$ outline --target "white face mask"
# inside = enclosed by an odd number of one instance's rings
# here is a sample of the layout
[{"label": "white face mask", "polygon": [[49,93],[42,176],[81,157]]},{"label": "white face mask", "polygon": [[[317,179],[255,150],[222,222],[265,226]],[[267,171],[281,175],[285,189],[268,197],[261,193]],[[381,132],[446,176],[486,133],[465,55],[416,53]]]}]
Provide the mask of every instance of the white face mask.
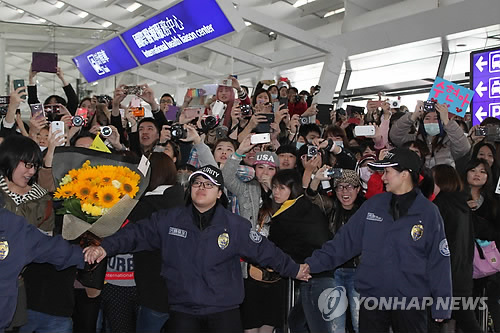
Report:
[{"label": "white face mask", "polygon": [[336,145],[343,148],[344,146],[344,142],[342,141],[334,141],[335,145]]},{"label": "white face mask", "polygon": [[47,148],[48,147],[41,147],[40,145],[40,149],[43,153]]},{"label": "white face mask", "polygon": [[296,149],[299,150],[305,143],[300,142],[296,142]]},{"label": "white face mask", "polygon": [[271,94],[271,98],[273,99],[277,99],[278,98],[278,94]]},{"label": "white face mask", "polygon": [[359,169],[360,179],[365,183],[367,183],[373,173],[373,172],[368,166],[364,166]]},{"label": "white face mask", "polygon": [[440,134],[440,130],[439,125],[438,123],[428,123],[423,125],[426,133],[430,136],[435,136],[439,134]]}]

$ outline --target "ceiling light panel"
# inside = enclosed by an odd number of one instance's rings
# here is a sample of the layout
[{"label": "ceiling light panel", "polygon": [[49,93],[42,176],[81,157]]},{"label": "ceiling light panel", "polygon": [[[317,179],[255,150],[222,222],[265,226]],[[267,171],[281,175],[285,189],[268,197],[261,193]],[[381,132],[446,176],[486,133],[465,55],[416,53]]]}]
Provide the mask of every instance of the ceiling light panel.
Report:
[{"label": "ceiling light panel", "polygon": [[128,12],[133,12],[142,6],[142,4],[135,2],[134,3],[126,8]]}]

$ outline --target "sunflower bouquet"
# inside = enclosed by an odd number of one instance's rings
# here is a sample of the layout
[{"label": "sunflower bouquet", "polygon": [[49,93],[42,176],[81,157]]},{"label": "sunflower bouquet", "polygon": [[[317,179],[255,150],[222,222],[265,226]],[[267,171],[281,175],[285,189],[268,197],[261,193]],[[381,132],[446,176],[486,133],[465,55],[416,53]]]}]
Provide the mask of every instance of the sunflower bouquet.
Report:
[{"label": "sunflower bouquet", "polygon": [[101,237],[114,233],[121,225],[126,217],[137,201],[132,199],[140,192],[139,185],[141,181],[141,176],[126,166],[114,165],[100,165],[92,166],[90,161],[86,160],[80,168],[71,169],[61,179],[54,195],[54,200],[62,200],[62,206],[55,213],[64,215],[63,230],[63,237],[67,239],[74,239],[84,232],[89,231]]}]

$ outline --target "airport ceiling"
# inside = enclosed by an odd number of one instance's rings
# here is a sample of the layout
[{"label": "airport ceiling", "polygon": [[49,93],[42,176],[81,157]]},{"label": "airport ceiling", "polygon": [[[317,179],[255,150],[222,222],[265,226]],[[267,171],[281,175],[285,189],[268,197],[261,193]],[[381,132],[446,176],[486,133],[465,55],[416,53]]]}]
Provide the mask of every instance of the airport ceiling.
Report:
[{"label": "airport ceiling", "polygon": [[[222,77],[231,72],[239,75],[243,78],[258,77],[267,72],[275,74],[298,67],[323,62],[326,53],[335,53],[336,48],[345,48],[354,69],[382,66],[400,61],[393,57],[386,57],[389,51],[398,54],[398,45],[422,45],[436,44],[438,53],[442,49],[459,52],[464,50],[456,50],[461,38],[472,38],[467,49],[498,45],[500,38],[498,15],[500,9],[499,0],[293,0],[219,0],[231,1],[245,22],[246,27],[240,31],[149,64],[140,67],[118,77],[119,83],[135,83],[147,81],[152,84],[160,84],[168,87],[198,84]],[[77,78],[82,78],[71,59],[75,56],[133,26],[176,2],[172,0],[65,0],[1,0],[0,5],[0,38],[5,39],[5,73],[12,78],[27,78],[32,51],[59,53],[59,63],[69,81],[74,84]],[[51,94],[55,87],[54,76],[49,74],[40,74],[38,78],[41,94]],[[400,52],[402,57],[426,57],[414,48],[413,52]],[[483,14],[470,14],[472,9],[483,10]],[[377,56],[386,61],[381,65],[375,61]],[[462,22],[451,20],[450,14]],[[438,56],[434,49],[432,56]]]}]

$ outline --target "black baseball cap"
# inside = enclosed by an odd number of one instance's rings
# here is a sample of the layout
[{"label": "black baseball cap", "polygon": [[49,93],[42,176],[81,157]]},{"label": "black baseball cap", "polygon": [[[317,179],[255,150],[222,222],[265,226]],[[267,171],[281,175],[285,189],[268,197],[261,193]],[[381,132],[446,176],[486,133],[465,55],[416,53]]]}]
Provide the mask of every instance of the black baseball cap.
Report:
[{"label": "black baseball cap", "polygon": [[207,165],[198,169],[190,175],[189,180],[190,184],[193,184],[192,183],[196,177],[196,176],[200,175],[209,180],[215,185],[219,186],[222,189],[224,185],[224,182],[221,170],[211,165]]},{"label": "black baseball cap", "polygon": [[419,156],[413,151],[409,149],[405,148],[394,148],[387,153],[384,159],[372,162],[367,163],[372,169],[379,170],[388,167],[398,167],[403,170],[407,170],[411,173],[419,173],[421,165],[421,160]]}]

